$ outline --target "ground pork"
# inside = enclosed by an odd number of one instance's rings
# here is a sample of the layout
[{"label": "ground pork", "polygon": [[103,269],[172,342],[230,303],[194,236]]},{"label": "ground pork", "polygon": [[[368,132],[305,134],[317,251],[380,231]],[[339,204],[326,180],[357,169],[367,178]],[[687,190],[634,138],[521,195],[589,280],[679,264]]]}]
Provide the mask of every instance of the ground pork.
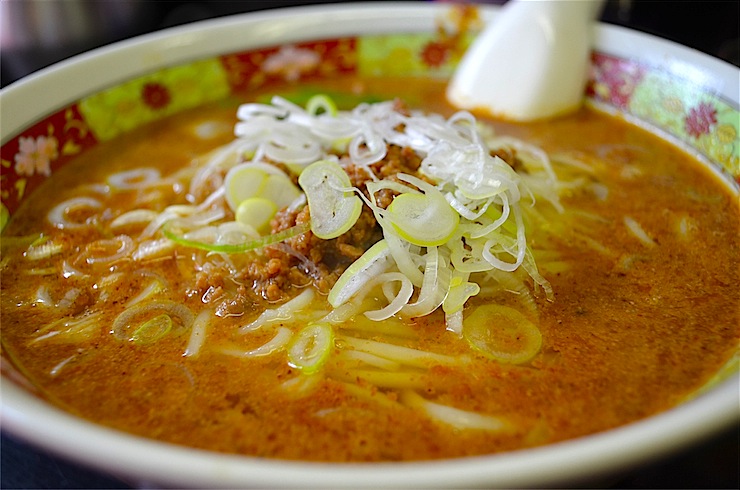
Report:
[{"label": "ground pork", "polygon": [[[382,238],[382,231],[370,209],[364,205],[359,218],[353,227],[341,236],[330,240],[323,240],[313,235],[310,231],[291,238],[280,244],[266,248],[263,256],[251,263],[240,275],[244,283],[253,283],[253,290],[266,299],[273,301],[292,296],[295,288],[311,283],[320,291],[328,292],[344,270],[371,246]],[[391,178],[400,172],[420,177],[419,170],[421,159],[413,150],[390,145],[384,158],[370,167],[379,178]],[[271,221],[271,232],[275,233],[297,225],[310,222],[310,210],[307,206],[299,209],[283,209]],[[353,186],[366,193],[365,184],[371,178],[364,168],[348,163],[345,168]],[[381,207],[388,207],[394,196],[393,192],[385,190],[378,193],[375,197]]]},{"label": "ground pork", "polygon": [[[302,288],[312,283],[319,291],[327,293],[345,269],[384,235],[372,212],[367,206],[363,206],[360,216],[354,226],[341,236],[330,240],[320,239],[308,231],[277,244],[267,247],[251,256],[234,279],[243,287],[224,293],[224,277],[226,271],[208,270],[198,275],[196,287],[205,298],[219,303],[218,310],[221,314],[237,314],[239,309],[260,299],[275,303],[289,298]],[[375,175],[382,179],[398,180],[396,174],[403,173],[412,175],[429,182],[419,171],[422,159],[411,148],[389,145],[385,158],[370,166]],[[271,222],[271,232],[276,233],[294,226],[310,222],[310,209],[306,206],[298,209],[284,209],[278,212]],[[345,162],[344,166],[352,185],[368,195],[365,184],[370,178],[365,168]],[[503,149],[493,154],[502,158],[514,168],[522,166],[514,150]],[[396,195],[395,191],[384,189],[376,193],[375,200],[380,207],[386,208]]]}]

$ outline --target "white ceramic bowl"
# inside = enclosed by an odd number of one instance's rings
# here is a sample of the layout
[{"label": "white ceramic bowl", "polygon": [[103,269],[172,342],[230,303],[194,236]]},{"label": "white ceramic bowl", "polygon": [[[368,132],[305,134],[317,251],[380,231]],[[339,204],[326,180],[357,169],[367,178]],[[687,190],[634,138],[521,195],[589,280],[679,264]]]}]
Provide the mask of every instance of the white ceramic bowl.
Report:
[{"label": "white ceramic bowl", "polygon": [[[212,453],[143,439],[92,424],[54,408],[4,376],[2,383],[2,430],[72,460],[132,481],[184,487],[263,487],[267,486],[362,487],[507,487],[567,485],[619,471],[685,447],[737,423],[740,418],[740,380],[736,374],[692,400],[662,414],[617,429],[550,446],[489,456],[430,462],[376,464],[321,464],[268,460]],[[141,77],[215,60],[221,56],[308,41],[347,38],[355,40],[374,39],[374,50],[355,61],[376,74],[399,69],[397,64],[380,62],[393,46],[410,51],[432,39],[436,22],[449,13],[449,4],[386,3],[288,9],[236,16],[203,22],[137,38],[82,55],[28,77],[0,92],[2,115],[2,144],[6,147],[40,121],[45,124],[85,97],[141,81]],[[738,169],[738,70],[725,63],[667,41],[612,26],[595,26],[595,50],[589,100],[623,113],[636,122],[652,127],[706,159],[737,192]],[[690,127],[692,112],[700,103],[720,109],[721,118],[708,126]],[[419,63],[405,67],[411,72],[445,76],[450,74],[452,64]],[[12,211],[19,196],[3,193],[3,204]],[[485,10],[486,20],[495,17],[495,9]],[[122,128],[108,128],[108,137]],[[180,106],[198,103],[197,97]]]}]

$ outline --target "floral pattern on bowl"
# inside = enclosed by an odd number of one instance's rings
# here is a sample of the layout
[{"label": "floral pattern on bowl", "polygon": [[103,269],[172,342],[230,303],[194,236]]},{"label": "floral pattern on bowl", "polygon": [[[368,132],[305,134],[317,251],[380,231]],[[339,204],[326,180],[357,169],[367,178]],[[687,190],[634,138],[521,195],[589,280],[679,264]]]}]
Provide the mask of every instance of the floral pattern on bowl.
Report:
[{"label": "floral pattern on bowl", "polygon": [[[440,23],[435,33],[413,33],[324,40],[235,53],[163,69],[89,96],[51,115],[15,136],[0,147],[0,213],[0,230],[27,194],[70,159],[94,145],[152,121],[188,108],[226,97],[231,93],[257,88],[275,80],[308,81],[331,77],[340,74],[422,76],[449,77],[479,25],[475,11],[462,9],[451,22]],[[588,99],[629,114],[669,134],[702,153],[740,183],[740,114],[737,108],[686,80],[638,62],[595,51],[592,55],[592,70],[586,93]]]},{"label": "floral pattern on bowl", "polygon": [[702,90],[690,82],[659,69],[652,68],[632,61],[601,53],[593,53],[591,74],[587,89],[587,97],[629,114],[667,133],[702,153],[740,182],[740,162],[739,157],[740,135],[740,114],[737,107],[731,106],[715,94]]},{"label": "floral pattern on bowl", "polygon": [[109,140],[122,133],[179,111],[226,97],[229,91],[226,75],[218,60],[205,60],[186,65],[169,68],[127,82],[123,84],[87,97],[80,101],[77,107],[96,138],[100,141]]},{"label": "floral pattern on bowl", "polygon": [[95,145],[97,141],[80,111],[78,105],[74,104],[49,116],[43,120],[33,125],[0,147],[0,194],[1,202],[0,229],[4,227],[10,214],[14,211],[27,194],[55,171],[84,150]]}]

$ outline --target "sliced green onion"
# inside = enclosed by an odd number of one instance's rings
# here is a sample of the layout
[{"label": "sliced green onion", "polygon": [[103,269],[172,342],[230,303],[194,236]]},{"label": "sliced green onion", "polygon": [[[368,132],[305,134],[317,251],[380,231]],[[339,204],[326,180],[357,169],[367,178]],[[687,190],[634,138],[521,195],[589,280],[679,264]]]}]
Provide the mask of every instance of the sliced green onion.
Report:
[{"label": "sliced green onion", "polygon": [[449,291],[452,272],[449,261],[449,253],[446,248],[431,247],[427,247],[427,253],[425,257],[425,268],[423,280],[419,294],[416,302],[405,305],[401,311],[401,314],[408,317],[418,317],[427,315],[438,308],[444,301]]},{"label": "sliced green onion", "polygon": [[62,252],[64,248],[64,244],[49,239],[47,236],[43,236],[34,241],[28,248],[24,254],[27,259],[35,261],[38,260],[45,259],[58,254]]},{"label": "sliced green onion", "polygon": [[653,239],[635,219],[629,216],[625,216],[623,219],[624,223],[633,236],[635,236],[641,243],[647,247],[653,247],[657,245],[657,244]]},{"label": "sliced green onion", "polygon": [[[137,334],[142,325],[136,326],[138,321],[148,317],[151,319],[164,315],[169,317],[171,322],[168,332],[174,327],[178,332],[188,330],[193,326],[194,316],[190,309],[182,304],[172,301],[164,300],[138,304],[126,309],[114,319],[111,333],[120,340],[134,341],[135,337],[144,335],[140,333]],[[146,329],[151,328],[154,333],[158,330],[155,327],[164,325],[165,320],[161,318]],[[172,319],[174,316],[177,320],[177,326]],[[155,317],[150,315],[160,313]]]},{"label": "sliced green onion", "polygon": [[52,299],[49,291],[47,285],[42,285],[37,289],[35,297],[33,300],[33,305],[55,306],[55,302]]},{"label": "sliced green onion", "polygon": [[131,307],[146,300],[165,289],[166,285],[165,281],[160,276],[151,274],[153,278],[136,296],[128,300],[125,304],[126,308]]},{"label": "sliced green onion", "polygon": [[52,339],[56,342],[69,343],[79,343],[90,340],[95,335],[101,331],[101,325],[102,313],[98,312],[86,313],[80,316],[74,317],[64,317],[40,328],[38,336],[33,339],[30,343]]},{"label": "sliced green onion", "polygon": [[330,97],[324,94],[318,94],[311,97],[306,104],[306,112],[314,116],[323,113],[325,113],[332,117],[336,116],[338,111],[335,103]]},{"label": "sliced green onion", "polygon": [[9,221],[10,219],[10,215],[9,211],[5,205],[1,203],[0,204],[0,232],[3,231],[6,225]]},{"label": "sliced green onion", "polygon": [[461,338],[462,337],[463,323],[463,309],[459,309],[456,311],[451,313],[445,312],[445,324],[446,330],[451,332]]},{"label": "sliced green onion", "polygon": [[175,245],[173,242],[166,238],[157,238],[159,239],[147,240],[142,240],[131,255],[131,258],[136,261],[144,261],[165,256],[166,254],[171,254],[174,249]]},{"label": "sliced green onion", "polygon": [[[334,93],[330,92],[322,92],[322,94],[334,101],[338,107],[349,108],[354,107],[361,103],[377,103],[385,100],[376,95],[370,94],[358,94],[338,92]],[[282,96],[293,103],[299,105],[304,106],[323,88],[316,86],[301,86],[301,88],[293,91],[283,93]],[[264,95],[257,98],[257,101],[262,104],[270,104],[273,95]]]},{"label": "sliced green onion", "polygon": [[334,336],[332,326],[326,323],[313,323],[303,328],[293,340],[288,348],[288,358],[290,365],[300,370],[306,374],[311,374],[316,372],[322,367],[329,355],[334,344],[333,341]]},{"label": "sliced green onion", "polygon": [[453,236],[459,223],[460,216],[449,204],[442,194],[433,186],[417,178],[403,174],[398,174],[398,178],[413,184],[424,190],[424,194],[418,193],[404,193],[396,196],[387,209],[388,218],[396,232],[404,239],[415,245],[424,246],[435,246],[444,244]]},{"label": "sliced green onion", "polygon": [[480,287],[477,283],[468,281],[470,274],[458,271],[459,270],[453,270],[448,293],[443,302],[443,309],[446,313],[451,314],[461,310],[469,298],[476,295],[480,292]]},{"label": "sliced green onion", "polygon": [[306,232],[310,229],[310,225],[307,223],[296,225],[281,231],[239,244],[216,244],[187,239],[183,237],[183,235],[172,230],[173,222],[169,221],[163,226],[162,231],[167,238],[180,245],[214,252],[225,253],[241,253],[262,248],[269,245],[283,241]]},{"label": "sliced green onion", "polygon": [[310,165],[304,169],[299,178],[299,184],[306,194],[311,217],[311,229],[314,235],[323,239],[329,239],[337,237],[348,231],[356,222],[362,212],[362,200],[351,190],[352,186],[348,175],[336,161],[326,160],[320,160]]},{"label": "sliced green onion", "polygon": [[151,344],[155,342],[166,335],[171,331],[173,322],[170,316],[166,314],[161,314],[143,323],[131,336],[130,340],[138,345],[144,345]]},{"label": "sliced green onion", "polygon": [[205,342],[206,337],[211,321],[214,317],[214,311],[211,309],[204,309],[196,317],[193,324],[189,341],[185,351],[183,354],[184,357],[194,357],[199,354]]},{"label": "sliced green onion", "polygon": [[407,276],[414,286],[421,287],[424,279],[423,273],[418,269],[425,259],[420,255],[421,247],[411,244],[392,233],[388,233],[383,236],[390,248],[390,252],[400,272]]},{"label": "sliced green onion", "polygon": [[264,310],[255,320],[239,328],[239,333],[243,334],[257,330],[263,327],[288,320],[307,307],[313,302],[315,295],[313,288],[306,288],[300,294],[281,305],[276,308]]},{"label": "sliced green onion", "polygon": [[133,240],[130,236],[124,234],[108,239],[102,239],[89,243],[80,256],[84,256],[87,264],[108,264],[125,257],[132,251],[135,246]]},{"label": "sliced green onion", "polygon": [[351,297],[369,281],[369,279],[385,271],[388,265],[387,257],[391,254],[386,240],[380,240],[368,250],[358,259],[349,266],[339,278],[330,291],[327,299],[332,306],[336,308],[346,302]]},{"label": "sliced green onion", "polygon": [[[409,279],[403,274],[399,272],[385,272],[375,276],[365,286],[365,291],[372,289],[377,284],[382,284],[384,293],[389,302],[386,306],[377,310],[367,311],[363,314],[368,318],[375,321],[385,320],[391,317],[400,311],[403,307],[407,305],[413,293],[414,289],[413,285]],[[393,288],[393,283],[400,283],[398,288]]]},{"label": "sliced green onion", "polygon": [[539,352],[542,344],[542,337],[539,329],[520,312],[510,307],[492,304],[478,306],[473,312],[464,319],[463,326],[463,336],[473,348],[487,357],[500,362],[519,364],[529,361]]},{"label": "sliced green onion", "polygon": [[274,165],[258,162],[250,162],[231,167],[224,180],[225,196],[232,211],[236,212],[239,206],[244,200],[255,197],[260,197],[272,201],[279,210],[286,207],[301,195],[300,191],[293,183],[288,175]]},{"label": "sliced green onion", "polygon": [[274,202],[268,199],[260,197],[254,197],[243,200],[239,205],[234,216],[238,222],[251,226],[259,232],[263,232],[267,231],[270,222],[278,210]]}]

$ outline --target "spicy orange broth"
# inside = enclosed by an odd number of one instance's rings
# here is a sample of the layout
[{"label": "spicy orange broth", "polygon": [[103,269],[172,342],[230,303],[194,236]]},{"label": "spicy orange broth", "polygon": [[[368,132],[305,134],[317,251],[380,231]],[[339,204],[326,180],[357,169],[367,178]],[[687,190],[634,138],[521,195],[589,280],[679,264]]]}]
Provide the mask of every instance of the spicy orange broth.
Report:
[{"label": "spicy orange broth", "polygon": [[[556,273],[542,270],[555,292],[554,302],[537,297],[543,343],[540,354],[527,365],[506,365],[474,355],[476,362],[458,366],[436,366],[420,376],[421,394],[445,404],[507,418],[517,429],[504,434],[453,430],[403,406],[387,402],[396,396],[393,390],[383,390],[388,397],[356,396],[332,379],[323,381],[312,394],[303,397],[274,387],[295,375],[282,353],[255,360],[244,360],[209,351],[207,346],[229,339],[246,318],[227,318],[209,333],[205,350],[195,359],[182,358],[188,335],[181,335],[147,347],[121,342],[108,333],[113,314],[92,340],[81,344],[29,343],[39,328],[52,320],[53,311],[29,304],[42,280],[23,274],[23,259],[12,260],[2,271],[2,341],[4,352],[48,400],[75,414],[104,425],[164,441],[214,450],[266,457],[331,461],[384,461],[428,459],[490,453],[554,442],[612,428],[672,407],[707,381],[735,351],[739,335],[739,199],[692,157],[642,129],[589,108],[567,117],[526,125],[494,122],[497,131],[524,138],[551,152],[577,152],[585,161],[596,162],[597,177],[609,186],[609,199],[600,203],[588,192],[575,192],[563,199],[566,209],[587,210],[605,217],[604,223],[589,223],[591,234],[613,253],[601,254],[579,242],[558,244],[570,268]],[[159,121],[90,150],[59,172],[22,205],[5,231],[5,237],[51,230],[42,217],[78,184],[81,173],[89,182],[102,181],[108,172],[157,163],[166,175],[212,148],[230,141],[238,100],[229,100]],[[346,80],[327,82],[327,89],[407,99],[411,106],[450,114],[440,81]],[[445,330],[442,315],[435,314],[412,323],[421,340],[407,345],[455,354],[467,353],[468,345]],[[645,248],[622,224],[625,214],[637,220],[659,245]],[[225,131],[210,140],[192,138],[192,127],[207,120],[223,121]],[[674,225],[679,216],[689,216],[696,225],[687,238],[679,238]],[[82,353],[55,378],[49,374],[54,365],[76,353]],[[253,346],[263,344],[272,334],[253,334],[243,341]],[[197,308],[198,298],[175,298]],[[169,268],[168,279],[174,281],[175,268]],[[624,257],[638,257],[625,267]],[[529,233],[536,247],[538,233]]]}]

